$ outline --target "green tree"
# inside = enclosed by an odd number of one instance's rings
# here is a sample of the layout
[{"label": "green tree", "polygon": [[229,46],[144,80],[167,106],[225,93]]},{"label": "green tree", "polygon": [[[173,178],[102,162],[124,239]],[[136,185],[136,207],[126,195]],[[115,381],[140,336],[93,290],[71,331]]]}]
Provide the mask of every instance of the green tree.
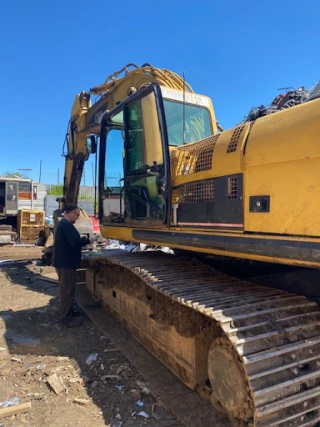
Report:
[{"label": "green tree", "polygon": [[63,185],[57,185],[53,186],[48,192],[48,195],[61,196],[63,195]]},{"label": "green tree", "polygon": [[17,178],[28,179],[28,176],[27,175],[20,172],[6,172],[2,175],[5,177],[10,178]]}]

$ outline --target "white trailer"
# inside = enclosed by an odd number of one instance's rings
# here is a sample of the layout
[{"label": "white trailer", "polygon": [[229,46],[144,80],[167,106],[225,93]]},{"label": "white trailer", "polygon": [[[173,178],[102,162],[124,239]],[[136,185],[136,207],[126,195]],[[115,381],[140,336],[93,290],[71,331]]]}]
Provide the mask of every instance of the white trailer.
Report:
[{"label": "white trailer", "polygon": [[47,193],[45,185],[29,179],[0,177],[0,244],[10,243],[14,235],[14,230],[16,230],[18,213],[21,210],[33,210],[44,211],[44,200]]}]

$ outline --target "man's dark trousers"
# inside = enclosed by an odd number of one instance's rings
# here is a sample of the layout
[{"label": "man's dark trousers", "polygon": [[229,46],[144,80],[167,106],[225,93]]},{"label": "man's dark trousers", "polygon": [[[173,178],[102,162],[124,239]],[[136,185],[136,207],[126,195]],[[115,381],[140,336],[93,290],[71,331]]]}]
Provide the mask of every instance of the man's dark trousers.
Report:
[{"label": "man's dark trousers", "polygon": [[62,218],[57,225],[54,238],[53,265],[56,269],[59,278],[60,290],[60,311],[61,316],[60,320],[62,324],[69,324],[73,316],[73,303],[75,295],[76,283],[76,270],[80,267],[81,261],[81,248],[91,242],[86,236],[81,238],[79,233],[71,222],[67,218]]},{"label": "man's dark trousers", "polygon": [[75,298],[76,284],[76,269],[60,268],[56,268],[59,280],[60,288],[60,320],[61,324],[68,324],[71,320],[73,316],[73,303]]}]

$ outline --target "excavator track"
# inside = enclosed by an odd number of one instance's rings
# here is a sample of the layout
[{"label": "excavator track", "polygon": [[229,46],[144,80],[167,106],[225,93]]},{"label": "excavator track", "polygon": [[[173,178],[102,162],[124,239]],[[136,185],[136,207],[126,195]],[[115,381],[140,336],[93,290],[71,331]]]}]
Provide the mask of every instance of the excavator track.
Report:
[{"label": "excavator track", "polygon": [[[316,303],[288,292],[243,281],[224,274],[190,257],[173,256],[159,252],[130,253],[119,250],[105,250],[98,253],[92,253],[85,256],[86,266],[96,270],[105,266],[114,270],[119,279],[132,281],[133,273],[150,290],[165,297],[168,305],[174,304],[174,309],[188,310],[185,319],[191,319],[194,312],[202,320],[196,324],[200,332],[205,331],[207,354],[202,358],[210,385],[210,397],[214,405],[224,409],[232,420],[238,420],[243,425],[262,426],[300,427],[315,426],[320,420],[320,311]],[[108,283],[108,279],[103,273],[97,276],[97,281]],[[199,391],[201,384],[191,384],[185,381],[190,386]],[[175,373],[183,379],[178,369]]]}]

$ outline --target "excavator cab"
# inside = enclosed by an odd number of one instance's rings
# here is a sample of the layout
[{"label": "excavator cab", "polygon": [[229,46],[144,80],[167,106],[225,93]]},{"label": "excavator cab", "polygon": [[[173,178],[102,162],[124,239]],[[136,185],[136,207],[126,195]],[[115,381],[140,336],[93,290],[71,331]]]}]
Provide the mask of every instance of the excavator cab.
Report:
[{"label": "excavator cab", "polygon": [[[132,227],[137,226],[167,227],[169,223],[170,201],[170,188],[169,183],[170,175],[168,139],[164,114],[164,110],[160,87],[155,83],[135,93],[107,114],[103,119],[101,126],[99,166],[100,220],[102,225],[109,225],[115,222]],[[108,179],[112,173],[108,169],[108,165],[114,168],[117,164],[117,172],[123,185],[118,202],[117,211],[112,210],[111,206]],[[115,132],[119,135],[115,138]]]}]

